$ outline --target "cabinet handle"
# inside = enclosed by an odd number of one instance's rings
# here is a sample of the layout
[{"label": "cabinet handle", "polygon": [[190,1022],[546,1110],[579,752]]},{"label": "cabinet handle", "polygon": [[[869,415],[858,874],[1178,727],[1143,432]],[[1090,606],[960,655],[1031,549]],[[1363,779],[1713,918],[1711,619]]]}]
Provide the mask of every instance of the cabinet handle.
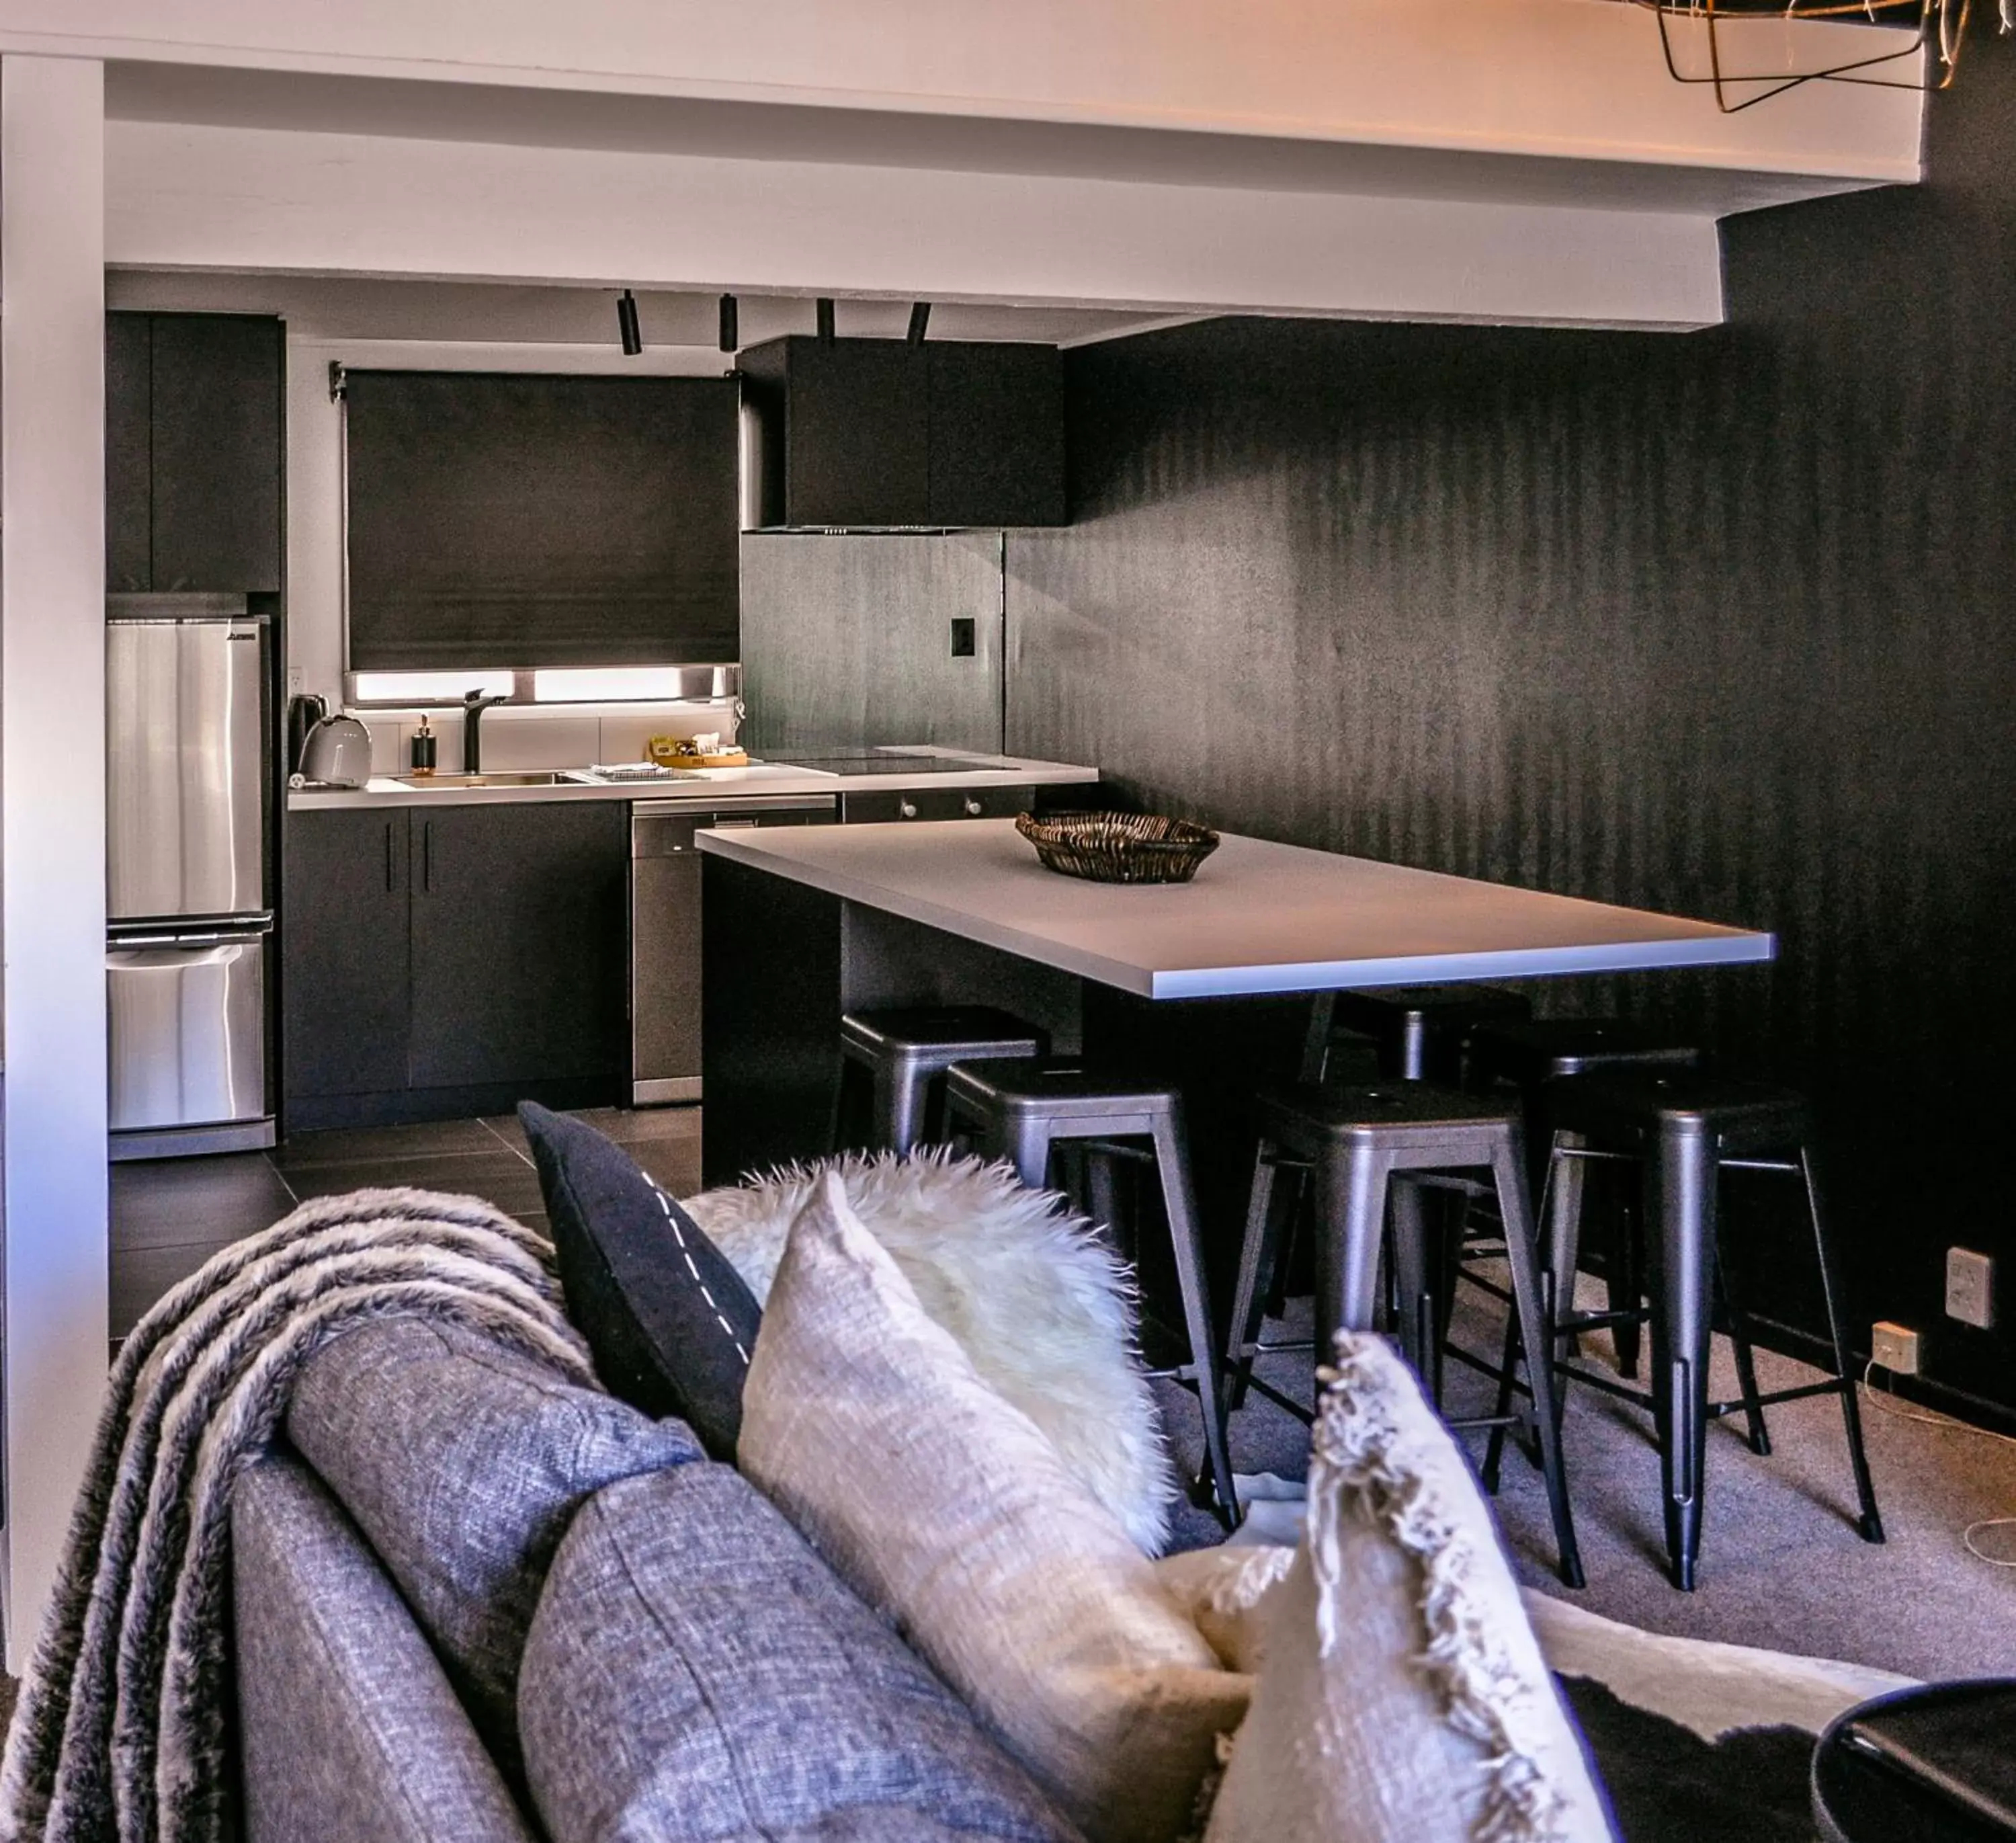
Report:
[{"label": "cabinet handle", "polygon": [[905,820],[916,819],[918,815],[918,808],[914,802],[905,799],[899,802],[898,811],[900,817]]},{"label": "cabinet handle", "polygon": [[423,822],[423,891],[431,894],[432,887],[431,821]]},{"label": "cabinet handle", "polygon": [[979,817],[984,810],[981,801],[977,798],[969,796],[963,801],[963,810],[968,817]]},{"label": "cabinet handle", "polygon": [[388,821],[384,828],[384,875],[386,890],[390,893],[396,890],[393,826]]}]

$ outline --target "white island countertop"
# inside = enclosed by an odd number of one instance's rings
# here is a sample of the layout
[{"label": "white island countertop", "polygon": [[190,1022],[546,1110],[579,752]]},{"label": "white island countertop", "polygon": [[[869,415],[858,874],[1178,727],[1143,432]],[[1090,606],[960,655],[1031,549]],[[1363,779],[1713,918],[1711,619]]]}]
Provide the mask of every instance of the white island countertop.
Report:
[{"label": "white island countertop", "polygon": [[1183,998],[1299,992],[1769,961],[1776,951],[1773,936],[1229,835],[1187,885],[1136,886],[1096,884],[1046,871],[1008,820],[701,831],[700,850],[1148,998]]}]

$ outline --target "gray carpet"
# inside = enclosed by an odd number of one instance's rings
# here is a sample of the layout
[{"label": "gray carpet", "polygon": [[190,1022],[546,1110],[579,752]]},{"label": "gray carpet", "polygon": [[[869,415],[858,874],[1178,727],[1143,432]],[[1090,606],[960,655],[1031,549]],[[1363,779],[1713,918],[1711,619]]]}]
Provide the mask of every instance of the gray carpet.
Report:
[{"label": "gray carpet", "polygon": [[[1508,1454],[1498,1512],[1521,1580],[1606,1615],[1651,1630],[1834,1657],[1928,1679],[2016,1672],[2016,1567],[1996,1567],[1968,1553],[1961,1531],[1979,1519],[2016,1517],[2016,1447],[1943,1419],[1933,1424],[1898,1417],[1924,1412],[1886,1398],[1864,1412],[1866,1436],[1888,1543],[1865,1545],[1853,1527],[1854,1497],[1838,1398],[1818,1398],[1769,1410],[1773,1454],[1752,1455],[1731,1419],[1712,1430],[1700,1585],[1692,1595],[1673,1590],[1664,1576],[1658,1462],[1646,1416],[1583,1388],[1571,1391],[1564,1433],[1571,1491],[1588,1585],[1572,1594],[1553,1574],[1553,1542],[1539,1474],[1515,1453]],[[1301,1478],[1306,1467],[1308,1431],[1291,1416],[1256,1398],[1233,1421],[1234,1468]],[[1201,1447],[1194,1397],[1161,1383],[1172,1436],[1186,1466],[1197,1463]],[[1306,1400],[1310,1358],[1283,1354],[1266,1359],[1263,1374]],[[1489,1385],[1452,1368],[1449,1412],[1483,1412]],[[1816,1378],[1805,1365],[1759,1352],[1760,1381],[1766,1390]],[[1496,1347],[1495,1311],[1468,1304],[1457,1328],[1477,1348]],[[1208,1513],[1183,1510],[1175,1545],[1194,1548],[1221,1538]],[[2016,1559],[2016,1528],[1978,1537],[1995,1553]],[[1718,1339],[1716,1394],[1735,1393],[1726,1345]],[[1607,1360],[1607,1340],[1590,1339],[1589,1355]],[[1269,1325],[1270,1339],[1292,1335],[1290,1326]],[[1481,1457],[1481,1435],[1465,1441]]]}]

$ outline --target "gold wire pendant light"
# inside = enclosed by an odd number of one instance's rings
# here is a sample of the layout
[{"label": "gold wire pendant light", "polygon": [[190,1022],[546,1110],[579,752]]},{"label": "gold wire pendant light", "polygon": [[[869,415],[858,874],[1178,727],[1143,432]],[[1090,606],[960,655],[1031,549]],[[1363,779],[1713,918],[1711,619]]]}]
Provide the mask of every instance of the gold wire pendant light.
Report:
[{"label": "gold wire pendant light", "polygon": [[[1954,80],[1969,21],[1972,0],[1635,0],[1657,14],[1668,72],[1678,82],[1712,85],[1722,112],[1734,114],[1813,81],[1841,81],[1917,90],[1943,90]],[[1799,20],[1856,20],[1912,28],[1911,41],[1899,47],[1805,70],[1744,70],[1725,44],[1725,27]],[[1705,35],[1707,71],[1683,71],[1676,52],[1674,23],[1687,20]],[[2016,0],[2001,0],[2001,29],[2006,34],[2016,25]],[[1916,73],[1906,76],[1898,67],[1915,62]]]}]

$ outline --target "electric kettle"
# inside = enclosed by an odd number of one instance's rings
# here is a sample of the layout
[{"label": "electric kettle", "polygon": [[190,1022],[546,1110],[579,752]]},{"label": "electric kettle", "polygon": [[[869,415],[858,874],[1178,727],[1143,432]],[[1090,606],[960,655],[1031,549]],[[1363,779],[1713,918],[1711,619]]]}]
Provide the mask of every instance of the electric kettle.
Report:
[{"label": "electric kettle", "polygon": [[301,772],[307,781],[334,786],[361,788],[370,776],[372,745],[369,731],[362,722],[352,716],[340,714],[323,717],[308,731],[301,756]]}]

